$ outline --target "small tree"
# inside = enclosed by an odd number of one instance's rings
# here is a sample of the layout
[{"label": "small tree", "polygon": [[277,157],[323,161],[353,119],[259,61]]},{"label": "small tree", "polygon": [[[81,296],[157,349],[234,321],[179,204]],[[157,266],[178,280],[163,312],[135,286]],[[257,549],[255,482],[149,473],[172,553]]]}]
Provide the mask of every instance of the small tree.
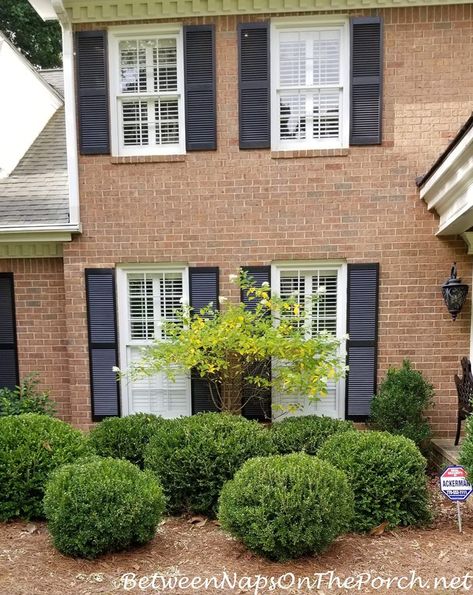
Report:
[{"label": "small tree", "polygon": [[303,394],[315,401],[326,394],[327,382],[342,377],[346,369],[340,353],[340,341],[329,332],[311,333],[310,317],[315,301],[321,297],[305,301],[305,307],[300,306],[295,294],[288,299],[273,296],[268,282],[257,288],[252,278],[242,271],[237,279],[248,300],[253,303],[250,309],[242,303],[233,303],[220,297],[220,310],[213,303],[197,312],[185,305],[176,313],[177,322],[166,323],[164,329],[167,340],[156,341],[149,347],[144,349],[142,358],[130,368],[131,377],[164,373],[172,380],[184,370],[207,381],[213,401],[218,410],[240,412],[249,398],[263,398],[270,388],[295,398],[295,402],[285,407],[294,410],[301,406],[297,399]]}]

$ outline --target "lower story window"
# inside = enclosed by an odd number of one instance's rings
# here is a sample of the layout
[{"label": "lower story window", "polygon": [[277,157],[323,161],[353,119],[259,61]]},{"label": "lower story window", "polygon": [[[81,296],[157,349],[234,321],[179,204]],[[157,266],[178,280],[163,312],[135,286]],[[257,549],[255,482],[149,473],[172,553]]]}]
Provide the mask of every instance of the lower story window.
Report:
[{"label": "lower story window", "polygon": [[[303,264],[290,263],[273,267],[273,289],[282,297],[287,298],[291,297],[295,299],[305,313],[304,320],[297,323],[304,326],[306,336],[310,337],[323,331],[329,332],[340,338],[346,333],[345,315],[346,309],[346,272],[344,264]],[[296,415],[303,415],[316,414],[344,418],[344,382],[329,382],[327,394],[317,402],[313,402],[303,395],[297,397],[293,395],[273,394],[273,403],[281,406],[298,402],[301,406]],[[281,416],[278,411],[276,417]],[[287,417],[288,413],[281,417]]]},{"label": "lower story window", "polygon": [[[140,359],[143,348],[151,344],[153,340],[166,340],[164,323],[177,320],[175,313],[184,301],[188,301],[188,290],[186,269],[170,269],[128,270],[120,270],[118,278],[120,349],[122,368],[127,368],[134,362]],[[122,382],[122,408],[124,415],[142,412],[150,413],[169,418],[191,415],[190,379],[187,374],[178,374],[175,380],[169,380],[163,373],[134,380],[126,379]]]}]

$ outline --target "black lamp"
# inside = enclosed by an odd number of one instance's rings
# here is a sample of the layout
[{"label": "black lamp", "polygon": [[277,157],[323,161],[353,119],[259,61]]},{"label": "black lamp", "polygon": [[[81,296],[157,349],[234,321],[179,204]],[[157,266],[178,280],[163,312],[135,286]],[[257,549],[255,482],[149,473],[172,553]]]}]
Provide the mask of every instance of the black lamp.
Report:
[{"label": "black lamp", "polygon": [[442,285],[442,292],[446,306],[452,317],[452,320],[455,321],[465,302],[468,292],[468,285],[461,282],[461,278],[457,278],[457,269],[456,264],[454,261],[451,271],[451,277]]}]

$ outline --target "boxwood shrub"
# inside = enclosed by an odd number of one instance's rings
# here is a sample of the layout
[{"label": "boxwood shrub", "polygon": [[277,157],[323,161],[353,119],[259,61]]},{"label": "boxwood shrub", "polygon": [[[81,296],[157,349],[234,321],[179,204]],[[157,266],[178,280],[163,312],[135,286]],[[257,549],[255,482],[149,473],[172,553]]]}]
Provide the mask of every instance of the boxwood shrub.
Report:
[{"label": "boxwood shrub", "polygon": [[134,545],[144,544],[153,538],[165,507],[164,496],[160,485],[151,473],[142,471],[128,461],[109,458],[101,459],[97,457],[92,460],[66,465],[54,472],[46,486],[44,506],[49,528],[54,544],[59,551],[67,555],[89,558],[94,558],[103,553],[122,550]]},{"label": "boxwood shrub", "polygon": [[218,516],[223,528],[242,541],[252,550],[271,559],[282,560],[323,551],[335,538],[348,529],[353,515],[354,501],[353,492],[345,474],[328,463],[305,453],[255,458],[246,462],[230,481],[225,484],[221,494]]},{"label": "boxwood shrub", "polygon": [[214,516],[216,509],[219,495],[223,485],[247,459],[256,456],[270,454],[272,448],[270,435],[267,429],[254,421],[249,421],[239,416],[222,413],[207,413],[168,421],[160,426],[154,434],[145,452],[145,467],[153,471],[161,482],[168,501],[168,510],[173,513],[190,511]]},{"label": "boxwood shrub", "polygon": [[139,413],[121,418],[113,417],[104,420],[91,430],[90,435],[90,442],[95,451],[99,456],[125,459],[143,468],[144,451],[151,437],[164,420],[158,416],[143,413]]},{"label": "boxwood shrub", "polygon": [[459,463],[464,466],[468,474],[470,482],[472,481],[473,477],[473,417],[471,414],[467,419],[465,423],[465,436],[461,443],[459,457]]},{"label": "boxwood shrub", "polygon": [[426,460],[411,440],[401,436],[394,436],[386,432],[348,432],[335,435],[328,439],[320,450],[318,456],[346,472],[355,494],[355,513],[352,524],[353,530],[361,532],[369,530],[387,521],[389,526],[422,524],[428,522],[430,518],[429,498],[425,471]]},{"label": "boxwood shrub", "polygon": [[42,503],[46,481],[53,470],[62,465],[88,455],[91,451],[83,433],[64,422],[38,413],[29,413],[16,416],[0,417],[0,521],[16,517],[28,518],[41,518],[43,514]]},{"label": "boxwood shrub", "polygon": [[309,454],[316,455],[319,449],[326,439],[335,434],[355,430],[353,423],[349,421],[335,419],[323,416],[310,415],[308,416],[292,417],[284,419],[283,421],[274,423],[271,428],[271,433],[274,446],[277,452],[281,454],[286,454],[294,452],[305,452]]}]

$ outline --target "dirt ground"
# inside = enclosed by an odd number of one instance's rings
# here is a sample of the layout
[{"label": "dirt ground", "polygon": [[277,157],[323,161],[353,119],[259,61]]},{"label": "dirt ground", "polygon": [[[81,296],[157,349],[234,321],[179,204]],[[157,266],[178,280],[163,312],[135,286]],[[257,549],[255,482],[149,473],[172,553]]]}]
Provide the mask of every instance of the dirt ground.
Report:
[{"label": "dirt ground", "polygon": [[[438,495],[435,488],[436,521],[430,529],[404,529],[372,535],[347,535],[339,538],[324,555],[303,558],[289,563],[272,563],[250,553],[240,544],[223,533],[217,523],[195,517],[167,519],[160,527],[155,538],[150,544],[132,551],[103,557],[92,562],[64,557],[53,549],[45,524],[40,523],[11,522],[0,526],[0,595],[23,595],[44,594],[59,595],[158,592],[178,594],[191,593],[213,594],[250,593],[254,594],[275,593],[301,594],[356,593],[452,593],[473,591],[473,511],[463,504],[464,533],[460,535],[456,524],[456,507]],[[205,585],[204,579],[211,577],[216,582]],[[227,582],[221,582],[227,572]]]}]

